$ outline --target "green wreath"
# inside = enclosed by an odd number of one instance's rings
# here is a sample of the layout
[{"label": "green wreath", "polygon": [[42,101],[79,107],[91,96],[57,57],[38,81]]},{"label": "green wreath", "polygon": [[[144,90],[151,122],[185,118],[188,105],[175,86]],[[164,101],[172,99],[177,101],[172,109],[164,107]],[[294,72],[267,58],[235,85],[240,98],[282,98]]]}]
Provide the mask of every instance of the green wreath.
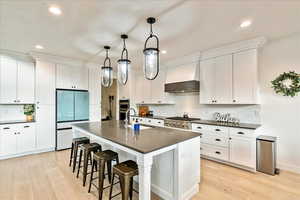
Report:
[{"label": "green wreath", "polygon": [[290,71],[289,73],[285,72],[277,77],[275,80],[271,81],[272,85],[272,87],[278,95],[279,94],[283,94],[283,96],[289,96],[293,97],[297,95],[298,92],[300,92],[300,75],[294,72],[295,71]]}]

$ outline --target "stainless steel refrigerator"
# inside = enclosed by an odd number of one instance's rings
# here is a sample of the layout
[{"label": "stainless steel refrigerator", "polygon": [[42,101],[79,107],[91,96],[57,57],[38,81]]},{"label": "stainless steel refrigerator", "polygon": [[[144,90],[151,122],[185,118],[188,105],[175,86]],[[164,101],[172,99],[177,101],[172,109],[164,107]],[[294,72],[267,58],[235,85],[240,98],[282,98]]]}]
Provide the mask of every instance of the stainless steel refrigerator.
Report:
[{"label": "stainless steel refrigerator", "polygon": [[72,131],[71,124],[80,122],[89,121],[89,95],[88,91],[79,90],[67,90],[57,89],[56,92],[56,150],[66,149],[71,147],[72,139]]}]

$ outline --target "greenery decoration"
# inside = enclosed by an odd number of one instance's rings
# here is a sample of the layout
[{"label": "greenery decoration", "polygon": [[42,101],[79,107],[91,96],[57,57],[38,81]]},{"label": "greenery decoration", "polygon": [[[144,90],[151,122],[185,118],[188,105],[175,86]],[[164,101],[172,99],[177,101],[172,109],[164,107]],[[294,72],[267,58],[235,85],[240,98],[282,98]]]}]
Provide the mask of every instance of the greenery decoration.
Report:
[{"label": "greenery decoration", "polygon": [[297,95],[300,91],[300,75],[293,71],[289,71],[291,72],[285,72],[279,75],[275,80],[271,81],[272,85],[272,87],[275,91],[277,94],[281,94],[284,96],[288,96],[293,97]]},{"label": "greenery decoration", "polygon": [[34,111],[34,105],[32,104],[26,104],[28,105],[24,105],[24,115],[29,116],[33,115]]}]

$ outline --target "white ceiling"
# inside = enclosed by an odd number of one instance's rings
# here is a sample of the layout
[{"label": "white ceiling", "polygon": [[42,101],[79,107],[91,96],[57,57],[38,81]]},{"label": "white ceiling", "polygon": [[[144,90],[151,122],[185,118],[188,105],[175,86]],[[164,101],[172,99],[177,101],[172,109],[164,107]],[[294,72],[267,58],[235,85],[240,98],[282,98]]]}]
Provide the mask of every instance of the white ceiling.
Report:
[{"label": "white ceiling", "polygon": [[[142,61],[142,51],[145,39],[149,31],[149,27],[144,19],[150,16],[158,17],[158,21],[154,26],[154,32],[158,34],[161,42],[161,49],[168,50],[167,54],[161,56],[163,61],[198,51],[204,50],[225,44],[265,35],[269,39],[275,39],[300,32],[300,1],[277,0],[254,0],[246,2],[245,0],[222,0],[216,1],[198,0],[79,0],[43,1],[39,0],[0,0],[0,48],[23,52],[36,51],[34,47],[37,43],[46,47],[41,52],[89,61],[102,61],[104,53],[102,49],[104,45],[113,45],[111,56],[119,57],[121,49],[120,33],[129,33],[128,47],[130,58],[136,65],[140,65]],[[53,16],[48,11],[48,7],[53,4],[61,7],[63,14],[59,16]],[[243,30],[239,29],[239,25],[245,18],[254,21],[250,28]]]}]

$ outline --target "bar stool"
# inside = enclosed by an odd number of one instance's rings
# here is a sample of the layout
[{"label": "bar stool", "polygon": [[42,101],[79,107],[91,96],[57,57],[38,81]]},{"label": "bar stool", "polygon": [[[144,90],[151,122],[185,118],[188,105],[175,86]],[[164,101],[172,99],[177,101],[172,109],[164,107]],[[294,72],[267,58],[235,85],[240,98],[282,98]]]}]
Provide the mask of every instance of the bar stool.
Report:
[{"label": "bar stool", "polygon": [[[119,177],[121,190],[122,196],[122,200],[128,200],[128,197],[132,200],[134,188],[133,190],[133,177],[137,175],[138,175],[138,168],[137,163],[131,160],[129,160],[124,162],[123,162],[114,166],[113,169],[112,179],[111,182],[113,183],[115,175],[118,175]],[[120,193],[113,196],[112,195],[113,186],[114,184],[111,184],[110,188],[109,199],[110,200],[120,194]]]},{"label": "bar stool", "polygon": [[[104,189],[103,185],[105,176],[105,164],[107,164],[107,174],[109,179],[109,183],[111,183],[112,169],[111,170],[112,165],[112,161],[116,161],[117,164],[119,164],[119,162],[118,153],[115,152],[110,150],[106,150],[101,152],[95,152],[97,153],[93,154],[93,160],[92,169],[89,186],[88,192],[90,192],[92,184],[98,189],[98,199],[101,200],[102,200],[103,190],[107,188],[106,186]],[[98,176],[97,178],[93,178],[93,177],[95,170],[94,170],[97,164],[98,166]],[[92,183],[93,181],[93,180],[98,179],[98,186]]]},{"label": "bar stool", "polygon": [[88,144],[84,144],[80,147],[78,148],[80,149],[79,156],[79,161],[77,173],[77,179],[79,176],[80,168],[82,168],[81,164],[82,158],[82,154],[84,154],[83,159],[83,186],[85,186],[87,174],[88,174],[88,165],[89,160],[91,165],[92,163],[92,153],[101,152],[102,150],[102,148],[100,144],[96,143],[90,143]]},{"label": "bar stool", "polygon": [[75,171],[75,169],[77,161],[78,149],[79,145],[83,144],[87,144],[90,143],[90,139],[86,137],[82,137],[78,138],[75,138],[72,140],[72,144],[70,157],[69,166],[71,166],[73,160],[73,174]]}]

